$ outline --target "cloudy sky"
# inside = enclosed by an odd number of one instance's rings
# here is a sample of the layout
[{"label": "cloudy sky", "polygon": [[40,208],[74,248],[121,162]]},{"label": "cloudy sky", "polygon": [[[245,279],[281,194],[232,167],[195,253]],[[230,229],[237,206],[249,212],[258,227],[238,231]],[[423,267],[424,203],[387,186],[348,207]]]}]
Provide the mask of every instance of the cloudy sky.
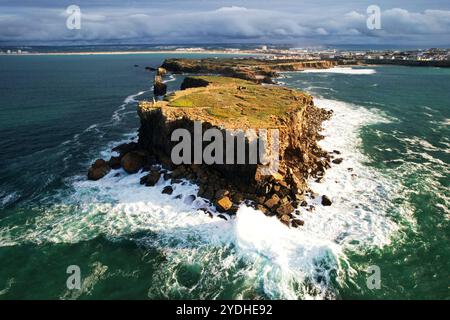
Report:
[{"label": "cloudy sky", "polygon": [[[346,44],[386,44],[428,46],[450,46],[450,0],[444,0],[257,0],[244,0],[240,1],[224,0],[108,0],[0,0],[0,41],[5,42],[26,43],[32,41],[47,43],[69,40],[84,43],[112,42],[170,44],[193,43],[281,43],[295,45]],[[67,15],[66,8],[70,5],[78,5],[81,10],[81,30],[69,30],[66,26]],[[371,30],[367,28],[367,9],[369,5],[378,5],[381,10],[381,30]]]}]

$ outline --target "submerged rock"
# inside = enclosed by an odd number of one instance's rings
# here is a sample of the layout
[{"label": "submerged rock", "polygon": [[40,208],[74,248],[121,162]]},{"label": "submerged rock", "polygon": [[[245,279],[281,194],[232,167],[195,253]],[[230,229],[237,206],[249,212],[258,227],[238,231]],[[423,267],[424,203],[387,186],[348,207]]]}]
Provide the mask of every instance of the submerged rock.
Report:
[{"label": "submerged rock", "polygon": [[171,195],[173,193],[173,189],[172,186],[167,186],[163,188],[162,193],[165,194]]},{"label": "submerged rock", "polygon": [[159,181],[161,174],[160,172],[156,171],[151,171],[150,173],[142,178],[141,183],[146,185],[147,186],[153,186]]},{"label": "submerged rock", "polygon": [[322,197],[321,204],[324,206],[331,206],[332,202],[329,198],[328,196],[324,195]]}]

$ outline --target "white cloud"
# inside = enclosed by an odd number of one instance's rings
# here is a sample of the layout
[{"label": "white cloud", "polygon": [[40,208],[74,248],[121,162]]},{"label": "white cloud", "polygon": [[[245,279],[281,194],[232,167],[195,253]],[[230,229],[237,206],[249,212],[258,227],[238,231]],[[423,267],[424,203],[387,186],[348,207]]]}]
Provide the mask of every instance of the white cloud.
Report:
[{"label": "white cloud", "polygon": [[178,11],[174,13],[167,11],[148,9],[142,10],[117,8],[100,10],[95,8],[82,9],[82,29],[77,31],[65,29],[65,16],[62,10],[48,9],[30,10],[22,9],[17,13],[0,14],[0,40],[60,40],[69,39],[92,40],[125,39],[143,39],[156,42],[180,42],[184,41],[213,42],[240,40],[269,41],[289,42],[299,38],[325,39],[330,40],[344,38],[348,41],[375,38],[380,38],[384,40],[415,37],[420,40],[420,35],[432,35],[438,40],[442,38],[447,40],[450,33],[450,11],[438,10],[426,10],[422,12],[411,12],[399,8],[389,9],[382,12],[382,30],[374,31],[366,29],[366,12],[348,11],[341,14],[323,12],[319,15],[271,10],[266,10],[232,6],[202,11]]}]

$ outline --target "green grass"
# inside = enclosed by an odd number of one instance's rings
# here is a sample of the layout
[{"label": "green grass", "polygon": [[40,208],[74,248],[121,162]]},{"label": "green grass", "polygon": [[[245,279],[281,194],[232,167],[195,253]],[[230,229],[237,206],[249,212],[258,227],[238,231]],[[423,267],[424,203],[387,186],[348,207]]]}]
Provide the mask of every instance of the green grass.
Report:
[{"label": "green grass", "polygon": [[184,98],[180,98],[170,102],[170,106],[173,107],[178,107],[182,108],[189,107],[194,107],[193,101],[189,99]]},{"label": "green grass", "polygon": [[302,100],[308,95],[298,91],[277,86],[265,86],[257,84],[244,80],[229,77],[211,76],[200,76],[199,78],[204,79],[210,83],[207,87],[194,88],[178,91],[167,97],[167,107],[173,108],[200,109],[193,112],[208,115],[214,117],[223,122],[231,122],[236,124],[240,122],[253,127],[269,126],[274,123],[272,116],[281,117],[289,115],[293,111],[300,110],[303,106]]}]

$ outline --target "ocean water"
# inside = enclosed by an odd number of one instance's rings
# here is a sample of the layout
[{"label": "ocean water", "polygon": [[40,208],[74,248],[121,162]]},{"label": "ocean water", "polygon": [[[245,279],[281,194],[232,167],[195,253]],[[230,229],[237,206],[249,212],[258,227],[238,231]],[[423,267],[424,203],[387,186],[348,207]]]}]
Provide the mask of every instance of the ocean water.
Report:
[{"label": "ocean water", "polygon": [[[152,73],[144,70],[144,66],[158,66],[168,54],[139,55],[75,56],[0,56],[0,160],[0,299],[169,299],[178,298],[201,299],[299,299],[450,298],[448,286],[450,265],[449,178],[450,69],[386,67],[340,68],[324,72],[287,73],[279,80],[286,85],[313,93],[317,105],[334,111],[334,117],[325,124],[322,146],[328,150],[340,150],[344,161],[330,169],[322,183],[311,181],[312,188],[319,194],[327,194],[333,201],[332,207],[322,207],[315,198],[308,200],[316,206],[314,211],[301,210],[299,214],[307,223],[300,229],[289,229],[277,221],[243,205],[234,219],[211,218],[198,209],[207,204],[200,198],[191,201],[199,188],[189,183],[175,185],[173,196],[160,194],[166,183],[162,180],[154,187],[143,187],[138,183],[142,174],[128,175],[121,170],[111,171],[104,179],[94,182],[85,179],[88,165],[98,157],[108,157],[112,146],[135,139],[139,122],[136,112],[136,101],[151,97]],[[71,265],[80,266],[82,283],[81,290],[67,290],[67,267]],[[381,289],[370,289],[367,285],[370,266],[379,266]],[[182,76],[166,78],[170,90],[174,90],[181,84]]]}]

